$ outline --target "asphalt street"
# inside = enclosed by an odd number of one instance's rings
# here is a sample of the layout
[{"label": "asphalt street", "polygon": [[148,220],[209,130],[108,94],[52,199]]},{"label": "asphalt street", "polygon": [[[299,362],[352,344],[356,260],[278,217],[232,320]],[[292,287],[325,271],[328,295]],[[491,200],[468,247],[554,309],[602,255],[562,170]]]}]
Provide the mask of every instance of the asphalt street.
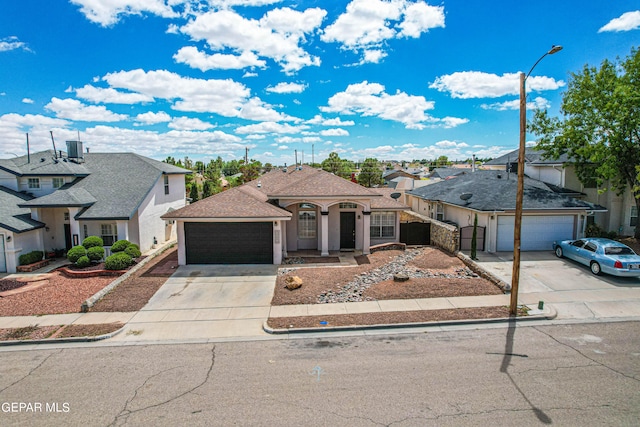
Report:
[{"label": "asphalt street", "polygon": [[366,426],[383,425],[404,426],[445,425],[636,425],[640,415],[640,342],[637,321],[554,325],[503,325],[484,328],[395,335],[308,338],[286,340],[179,345],[119,346],[94,345],[62,346],[25,351],[13,348],[0,352],[0,426],[149,425]]}]

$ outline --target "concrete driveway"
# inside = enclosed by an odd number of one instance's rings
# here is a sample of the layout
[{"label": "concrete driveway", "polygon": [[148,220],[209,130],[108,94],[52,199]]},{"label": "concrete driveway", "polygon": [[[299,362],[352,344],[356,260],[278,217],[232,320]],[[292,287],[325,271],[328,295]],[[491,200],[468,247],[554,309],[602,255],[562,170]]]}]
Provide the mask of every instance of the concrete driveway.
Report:
[{"label": "concrete driveway", "polygon": [[[640,278],[623,278],[606,275],[596,276],[591,273],[589,268],[566,258],[559,259],[550,251],[542,252],[522,252],[519,291],[519,302],[525,304],[535,304],[541,300],[554,306],[558,312],[558,318],[599,318],[640,316]],[[487,270],[499,277],[507,283],[511,283],[513,252],[499,252],[494,254],[480,253],[478,263]]]},{"label": "concrete driveway", "polygon": [[190,265],[179,267],[176,271],[141,310],[127,324],[124,331],[114,337],[109,341],[149,341],[172,340],[205,341],[212,339],[238,337],[269,338],[262,328],[263,323],[268,317],[277,274],[277,265]]}]

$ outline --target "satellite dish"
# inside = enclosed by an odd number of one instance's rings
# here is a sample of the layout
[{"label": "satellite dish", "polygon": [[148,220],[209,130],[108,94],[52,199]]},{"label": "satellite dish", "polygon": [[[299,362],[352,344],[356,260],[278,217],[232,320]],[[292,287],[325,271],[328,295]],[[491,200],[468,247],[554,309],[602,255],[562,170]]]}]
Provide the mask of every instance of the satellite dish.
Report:
[{"label": "satellite dish", "polygon": [[394,199],[398,199],[401,195],[401,193],[395,192],[390,194],[390,197]]},{"label": "satellite dish", "polygon": [[471,193],[464,193],[460,195],[460,199],[464,200],[462,201],[467,201],[474,195]]}]

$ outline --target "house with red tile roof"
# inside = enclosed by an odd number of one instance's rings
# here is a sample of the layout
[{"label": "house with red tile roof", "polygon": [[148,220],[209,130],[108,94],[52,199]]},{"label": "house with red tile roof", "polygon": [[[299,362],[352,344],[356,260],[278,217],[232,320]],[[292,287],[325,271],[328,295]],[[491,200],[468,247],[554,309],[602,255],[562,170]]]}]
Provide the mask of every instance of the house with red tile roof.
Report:
[{"label": "house with red tile roof", "polygon": [[399,241],[400,212],[409,208],[391,197],[391,189],[367,188],[327,172],[306,166],[273,170],[255,180],[217,194],[166,214],[162,218],[176,223],[177,227],[179,264],[280,264],[289,252],[305,250],[317,251],[321,256],[328,256],[331,251],[360,251],[367,255],[370,246],[382,243]]}]

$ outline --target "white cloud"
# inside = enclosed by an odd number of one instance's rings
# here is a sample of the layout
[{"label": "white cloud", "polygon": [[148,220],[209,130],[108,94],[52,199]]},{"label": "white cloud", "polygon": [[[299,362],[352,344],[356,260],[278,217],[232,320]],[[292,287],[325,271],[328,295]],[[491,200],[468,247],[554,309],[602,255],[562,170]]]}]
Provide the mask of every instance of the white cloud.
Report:
[{"label": "white cloud", "polygon": [[286,145],[280,145],[276,148],[279,150],[286,150],[290,148]]},{"label": "white cloud", "polygon": [[241,134],[263,134],[267,133],[280,134],[295,134],[300,132],[301,128],[289,125],[290,124],[282,124],[274,122],[264,122],[260,123],[238,127],[236,130],[236,133]]},{"label": "white cloud", "polygon": [[245,51],[238,55],[217,53],[212,55],[209,55],[192,46],[188,46],[180,49],[172,58],[177,62],[187,64],[192,68],[196,68],[205,71],[216,69],[241,69],[249,67],[255,67],[264,68],[266,64],[265,60],[260,60],[253,52]]},{"label": "white cloud", "polygon": [[103,106],[88,106],[75,99],[61,99],[54,97],[44,108],[55,113],[57,117],[77,121],[100,122],[114,122],[126,120],[129,116],[122,114],[117,114],[110,111]]},{"label": "white cloud", "polygon": [[[481,108],[488,110],[506,111],[507,110],[519,110],[520,106],[519,98],[515,100],[507,101],[498,103],[488,104],[482,104]],[[537,97],[531,102],[527,102],[526,108],[530,110],[540,109],[542,110],[550,108],[551,104],[548,100],[542,97]]]},{"label": "white cloud", "polygon": [[315,32],[321,24],[327,12],[318,8],[308,9],[302,12],[286,8],[271,10],[259,20],[248,19],[231,10],[223,10],[204,13],[199,15],[180,28],[181,32],[189,36],[196,41],[204,40],[212,51],[221,51],[228,49],[238,52],[252,52],[261,57],[271,58],[282,67],[286,73],[293,73],[306,66],[320,65],[320,57],[312,56],[299,45],[305,41],[305,35]]},{"label": "white cloud", "polygon": [[[459,98],[463,99],[476,98],[493,98],[508,95],[519,95],[519,73],[507,73],[500,76],[488,73],[473,71],[464,71],[438,77],[429,87],[437,90],[441,92],[449,92],[452,98]],[[532,91],[555,90],[566,85],[562,80],[557,81],[553,78],[541,76],[528,77],[526,86],[528,91]]]},{"label": "white cloud", "polygon": [[216,127],[210,123],[205,122],[197,118],[179,117],[180,118],[175,118],[169,123],[168,127],[172,129],[180,130],[193,131],[197,131],[206,130]]},{"label": "white cloud", "polygon": [[112,88],[100,88],[90,85],[86,85],[83,87],[75,90],[77,96],[82,99],[95,103],[133,104],[155,101],[152,96],[137,93],[128,93],[120,92]]},{"label": "white cloud", "polygon": [[29,104],[33,104],[34,102],[35,101],[29,98],[23,98],[22,101],[22,103]]},{"label": "white cloud", "polygon": [[379,62],[386,54],[380,48],[385,41],[398,37],[411,37],[416,38],[431,28],[444,27],[444,8],[440,6],[431,6],[422,1],[412,2],[405,0],[354,0],[346,6],[346,11],[339,16],[334,23],[326,27],[321,39],[326,42],[336,42],[341,44],[344,49],[355,51],[363,50],[363,58],[361,62]]},{"label": "white cloud", "polygon": [[84,14],[87,19],[104,27],[110,26],[118,22],[122,16],[135,15],[141,15],[144,13],[148,13],[160,16],[166,18],[175,18],[179,16],[170,6],[176,1],[168,0],[69,0],[74,4],[80,6],[80,12]]},{"label": "white cloud", "polygon": [[282,94],[289,93],[302,93],[306,89],[307,85],[303,84],[295,83],[290,83],[280,82],[276,86],[267,88],[266,91],[276,93]]},{"label": "white cloud", "polygon": [[620,17],[612,19],[612,20],[598,30],[599,33],[604,32],[618,32],[635,30],[640,28],[640,10],[623,13]]},{"label": "white cloud", "polygon": [[21,41],[15,36],[11,36],[4,38],[0,39],[0,52],[9,51],[13,50],[20,49],[30,52],[32,52],[25,43]]},{"label": "white cloud", "polygon": [[[449,118],[445,121],[432,117],[424,112],[434,108],[434,101],[427,101],[424,97],[410,95],[399,91],[392,95],[385,92],[385,87],[381,84],[364,81],[360,83],[349,85],[345,91],[333,95],[328,101],[329,106],[319,107],[322,112],[334,112],[342,114],[360,114],[364,116],[373,116],[402,123],[409,129],[424,129],[427,124],[435,126],[450,126],[455,123],[455,118]],[[466,119],[459,119],[461,124]]]},{"label": "white cloud", "polygon": [[346,130],[339,128],[334,128],[332,129],[328,129],[320,131],[320,135],[325,136],[348,136],[349,132]]},{"label": "white cloud", "polygon": [[257,73],[253,72],[245,72],[242,77],[245,78],[253,77],[257,77],[258,75]]},{"label": "white cloud", "polygon": [[386,52],[380,49],[368,49],[364,50],[362,59],[360,65],[367,63],[372,63],[376,64],[378,63],[387,56]]},{"label": "white cloud", "polygon": [[162,99],[173,102],[172,108],[179,111],[215,113],[225,117],[236,117],[259,121],[264,120],[270,121],[297,120],[292,117],[278,112],[258,98],[249,98],[250,90],[244,85],[230,79],[222,80],[211,79],[207,80],[185,77],[165,70],[149,71],[138,70],[116,72],[107,74],[103,78],[111,87],[128,90],[152,97]]},{"label": "white cloud", "polygon": [[162,111],[157,113],[153,112],[150,112],[139,114],[135,117],[135,121],[147,124],[154,124],[166,122],[171,122],[171,116],[165,112]]},{"label": "white cloud", "polygon": [[351,120],[344,121],[339,117],[327,119],[322,117],[321,115],[316,115],[311,119],[305,122],[311,124],[327,126],[354,126],[355,122]]}]

